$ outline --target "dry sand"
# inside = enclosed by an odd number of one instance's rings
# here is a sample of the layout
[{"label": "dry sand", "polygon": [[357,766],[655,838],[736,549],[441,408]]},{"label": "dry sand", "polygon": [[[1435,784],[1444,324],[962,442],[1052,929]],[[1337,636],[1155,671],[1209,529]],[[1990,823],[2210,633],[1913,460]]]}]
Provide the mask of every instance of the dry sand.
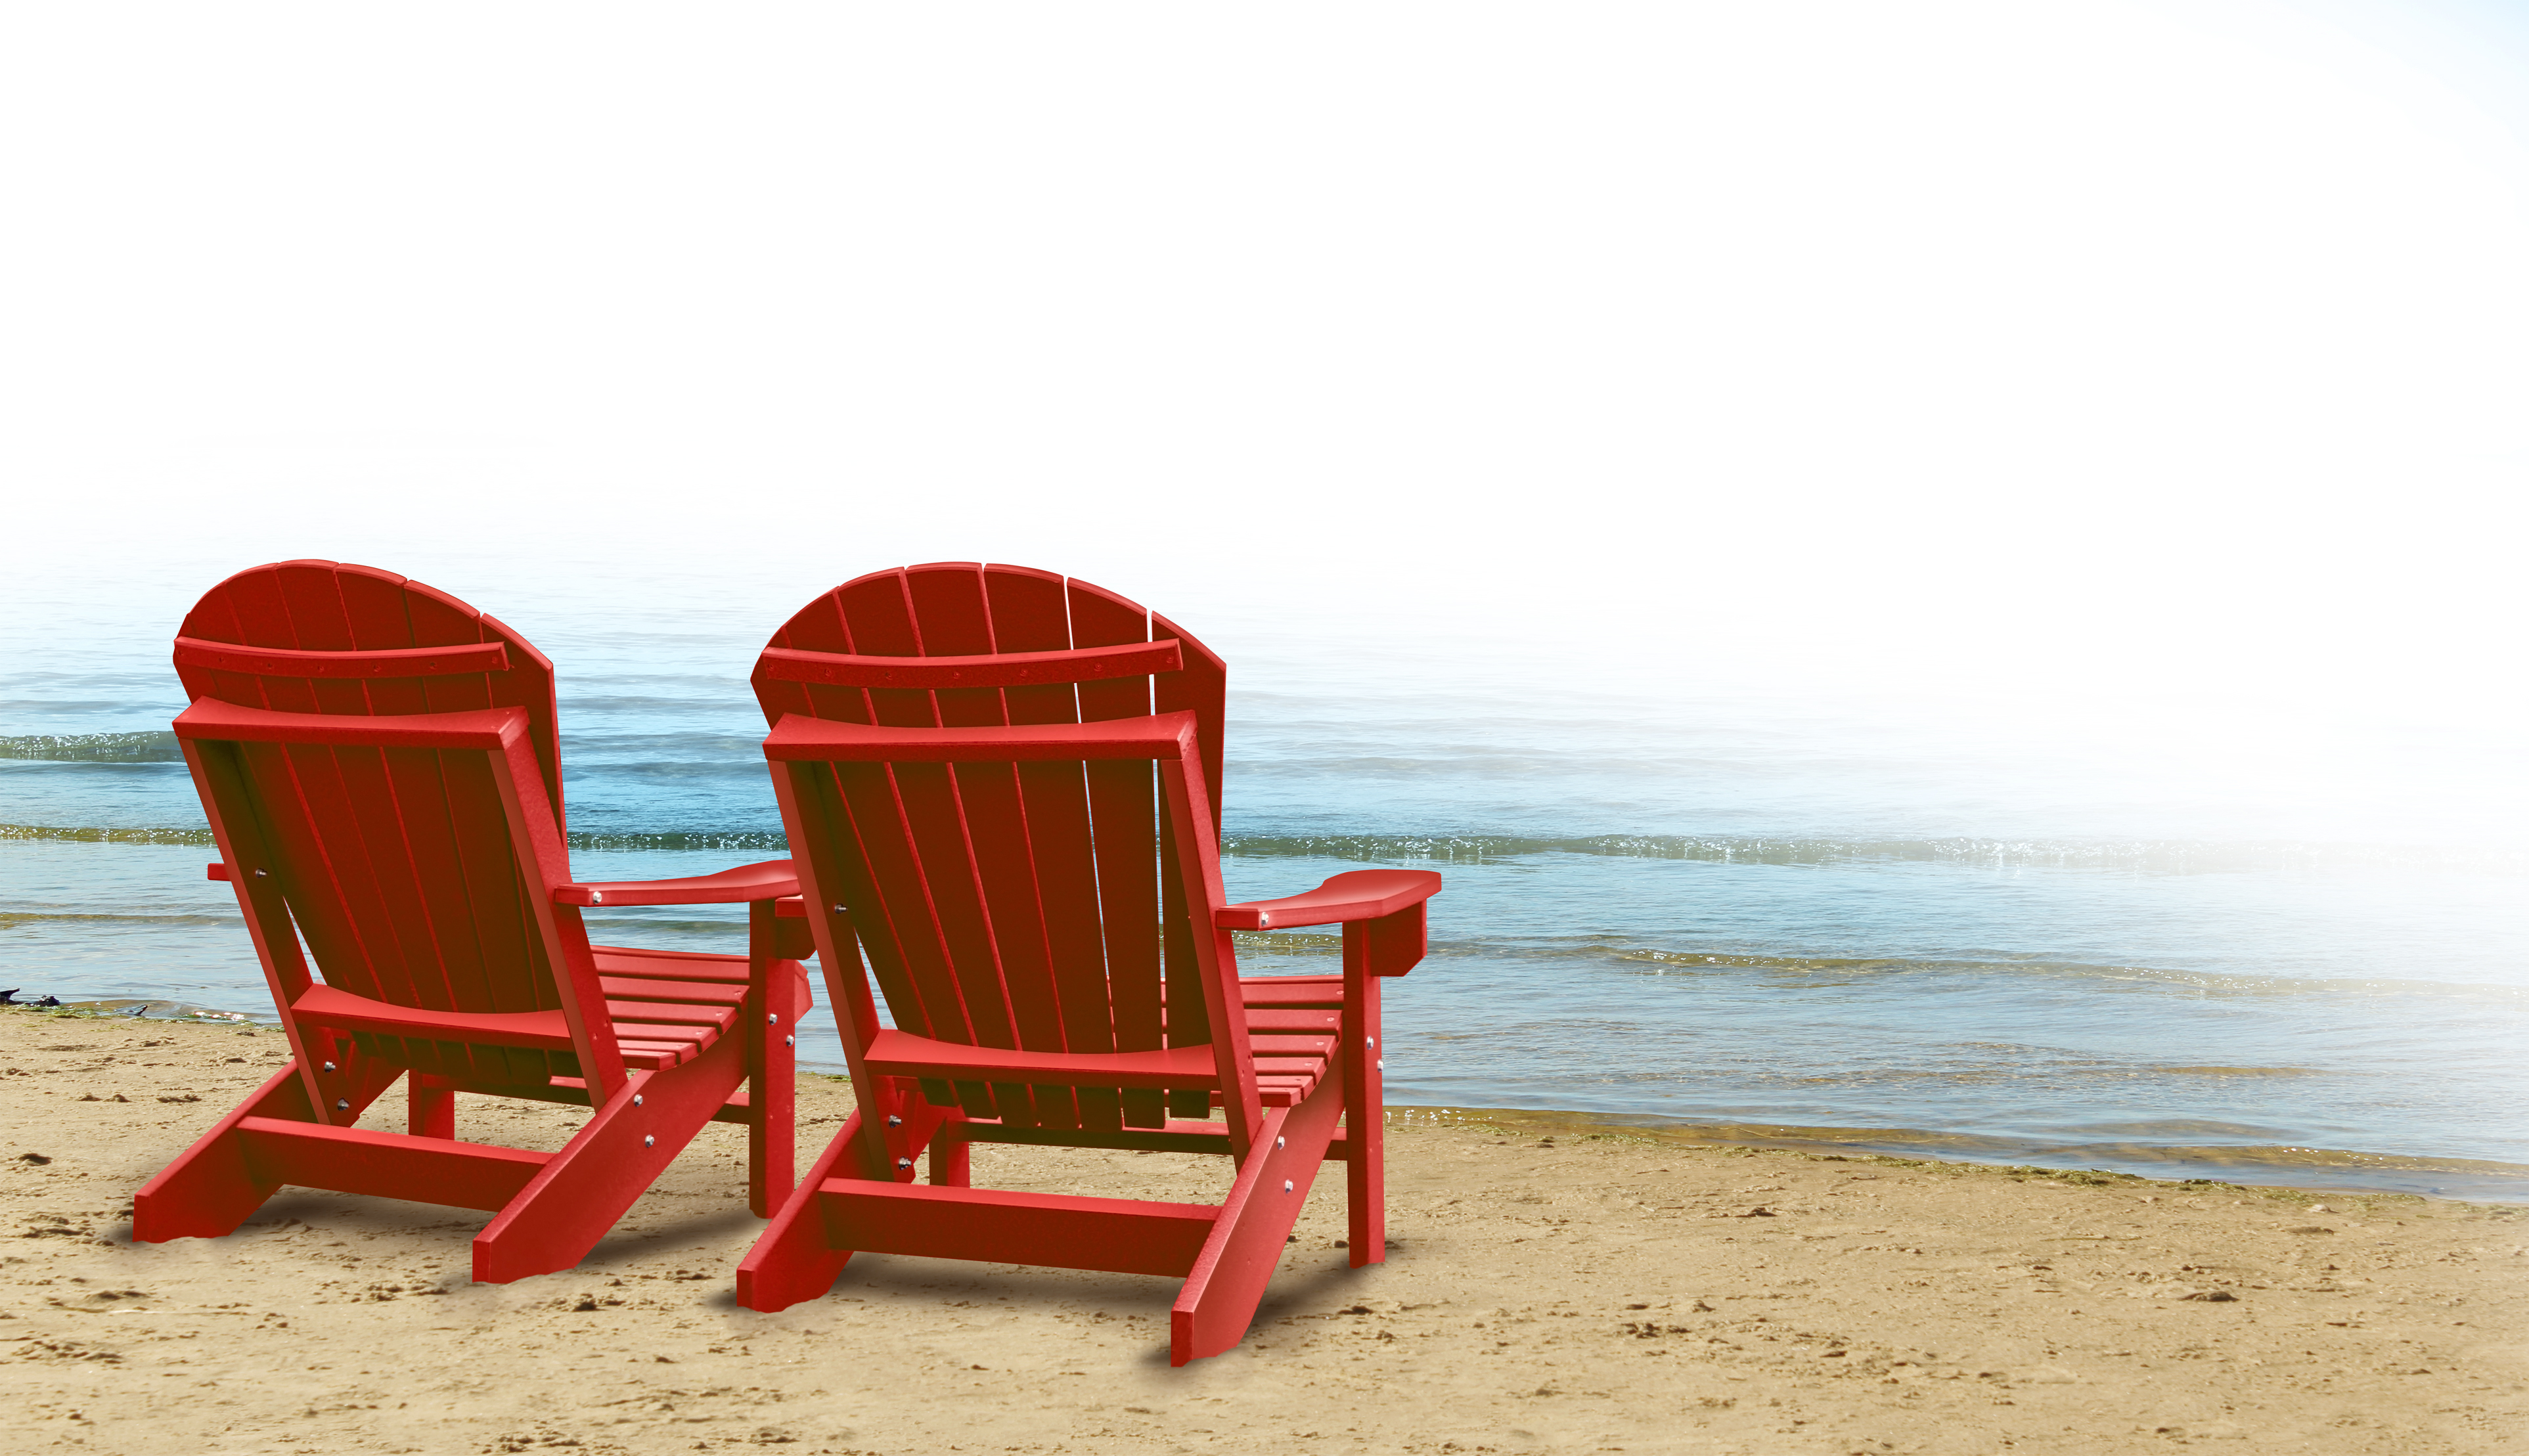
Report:
[{"label": "dry sand", "polygon": [[[131,1191],[283,1060],[277,1033],[21,1014],[0,1015],[0,1233],[11,1235],[0,1275],[0,1437],[11,1451],[664,1452],[754,1447],[816,1452],[1283,1451],[2128,1452],[2183,1445],[2339,1453],[2529,1450],[2529,1218],[2516,1209],[2101,1178],[2088,1182],[1967,1166],[1686,1145],[1516,1119],[1486,1123],[1396,1113],[1390,1139],[1391,1262],[1357,1273],[1344,1267],[1339,1170],[1329,1170],[1246,1344],[1182,1371],[1165,1364],[1169,1280],[872,1257],[855,1261],[829,1298],[769,1317],[732,1307],[731,1269],[761,1226],[742,1208],[742,1131],[712,1128],[579,1269],[502,1287],[468,1282],[468,1241],[482,1214],[288,1190],[235,1237],[147,1246],[129,1241]],[[1222,1164],[1178,1157],[977,1150],[978,1181],[1185,1198],[1216,1196]],[[568,1133],[569,1110],[462,1100],[460,1136],[551,1148]],[[803,1078],[803,1148],[823,1144],[849,1105],[839,1083]]]}]

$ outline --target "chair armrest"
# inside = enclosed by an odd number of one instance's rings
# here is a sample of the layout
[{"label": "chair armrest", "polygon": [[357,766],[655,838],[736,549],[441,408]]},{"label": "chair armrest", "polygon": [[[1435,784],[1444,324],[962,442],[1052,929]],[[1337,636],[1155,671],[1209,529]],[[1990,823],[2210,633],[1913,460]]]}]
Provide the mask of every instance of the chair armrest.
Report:
[{"label": "chair armrest", "polygon": [[1372,870],[1342,873],[1326,880],[1318,889],[1300,894],[1220,907],[1214,914],[1214,925],[1220,929],[1257,930],[1375,920],[1423,902],[1441,890],[1441,876],[1429,871]]},{"label": "chair armrest", "polygon": [[602,907],[751,902],[798,895],[799,889],[792,862],[786,859],[759,863],[705,876],[647,881],[571,884],[556,887],[552,892],[553,904]]}]

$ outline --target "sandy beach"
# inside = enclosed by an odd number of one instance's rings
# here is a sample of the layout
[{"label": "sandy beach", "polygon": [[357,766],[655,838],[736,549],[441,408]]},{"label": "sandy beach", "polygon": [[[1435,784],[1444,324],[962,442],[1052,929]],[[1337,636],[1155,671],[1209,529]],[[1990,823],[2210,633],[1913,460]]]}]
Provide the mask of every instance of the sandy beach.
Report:
[{"label": "sandy beach", "polygon": [[[286,1058],[275,1031],[0,1013],[0,1198],[6,1198],[0,1427],[13,1450],[663,1453],[764,1445],[810,1453],[1302,1450],[1385,1452],[1671,1451],[1749,1453],[2144,1451],[2183,1445],[2341,1453],[2509,1451],[2529,1443],[2529,1210],[1682,1144],[1535,1117],[1390,1113],[1390,1262],[1356,1273],[1344,1266],[1339,1172],[1328,1171],[1248,1340],[1229,1356],[1171,1371],[1164,1349],[1172,1281],[864,1256],[826,1299],[769,1317],[733,1307],[730,1271],[761,1226],[742,1207],[742,1131],[712,1127],[579,1269],[502,1287],[468,1282],[468,1241],[483,1214],[287,1190],[232,1238],[132,1244],[132,1190]],[[977,1181],[1133,1196],[1216,1198],[1217,1166],[1185,1158],[977,1148]],[[568,1135],[569,1110],[464,1100],[459,1136],[549,1149]],[[850,1107],[841,1083],[802,1078],[803,1157]]]}]

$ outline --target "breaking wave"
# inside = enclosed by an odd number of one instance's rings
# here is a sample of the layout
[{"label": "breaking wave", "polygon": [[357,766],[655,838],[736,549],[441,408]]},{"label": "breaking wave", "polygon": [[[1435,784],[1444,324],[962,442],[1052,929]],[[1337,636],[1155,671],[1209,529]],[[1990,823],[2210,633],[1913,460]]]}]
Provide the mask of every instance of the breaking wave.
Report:
[{"label": "breaking wave", "polygon": [[135,763],[182,762],[183,756],[173,731],[162,730],[150,732],[106,732],[24,735],[0,737],[0,759],[63,762]]}]

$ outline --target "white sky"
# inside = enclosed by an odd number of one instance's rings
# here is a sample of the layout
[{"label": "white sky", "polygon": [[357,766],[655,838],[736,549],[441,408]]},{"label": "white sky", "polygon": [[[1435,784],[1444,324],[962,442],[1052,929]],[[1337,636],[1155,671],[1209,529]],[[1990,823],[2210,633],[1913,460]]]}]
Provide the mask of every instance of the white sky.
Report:
[{"label": "white sky", "polygon": [[21,573],[164,578],[185,601],[226,568],[300,554],[368,561],[435,581],[470,550],[555,555],[599,597],[667,565],[786,608],[839,578],[912,560],[1008,559],[1075,571],[1197,621],[1205,610],[1420,614],[1462,633],[1585,637],[1603,661],[1855,683],[2006,683],[2051,693],[2257,697],[2470,722],[2517,698],[2517,495],[2529,372],[2529,28],[2502,5],[2226,0],[1861,4],[13,6],[0,32],[0,476]]}]

